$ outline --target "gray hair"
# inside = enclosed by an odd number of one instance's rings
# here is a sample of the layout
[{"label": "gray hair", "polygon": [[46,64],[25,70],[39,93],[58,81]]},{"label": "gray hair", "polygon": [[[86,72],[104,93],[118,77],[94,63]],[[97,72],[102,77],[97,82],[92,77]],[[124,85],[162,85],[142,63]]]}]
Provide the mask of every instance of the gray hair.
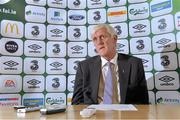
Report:
[{"label": "gray hair", "polygon": [[104,28],[108,31],[107,32],[112,36],[110,37],[117,36],[117,32],[115,31],[113,27],[108,24],[99,24],[95,26],[92,31],[91,36],[92,38],[92,36],[96,31],[100,29]]}]

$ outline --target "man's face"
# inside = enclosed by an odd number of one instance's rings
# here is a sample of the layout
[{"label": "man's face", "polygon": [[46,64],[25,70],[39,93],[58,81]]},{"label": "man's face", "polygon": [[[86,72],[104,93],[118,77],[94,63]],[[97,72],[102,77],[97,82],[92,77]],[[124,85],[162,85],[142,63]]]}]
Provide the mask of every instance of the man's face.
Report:
[{"label": "man's face", "polygon": [[107,58],[111,58],[116,52],[116,43],[117,41],[116,36],[112,36],[107,32],[106,28],[102,28],[98,30],[97,30],[92,37],[93,41],[94,44],[96,49],[100,56]]}]

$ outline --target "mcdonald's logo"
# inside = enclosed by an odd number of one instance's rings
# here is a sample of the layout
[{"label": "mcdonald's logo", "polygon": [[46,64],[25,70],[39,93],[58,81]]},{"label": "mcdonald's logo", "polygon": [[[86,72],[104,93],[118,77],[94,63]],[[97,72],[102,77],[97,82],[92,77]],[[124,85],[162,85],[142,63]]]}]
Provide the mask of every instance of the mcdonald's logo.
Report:
[{"label": "mcdonald's logo", "polygon": [[17,24],[15,23],[7,23],[5,29],[5,33],[9,33],[8,32],[9,29],[11,34],[12,33],[16,32],[16,34],[19,34],[19,29]]},{"label": "mcdonald's logo", "polygon": [[7,37],[18,38],[22,38],[24,33],[24,26],[22,22],[16,21],[6,20],[2,20],[1,23],[1,32],[2,36]]}]

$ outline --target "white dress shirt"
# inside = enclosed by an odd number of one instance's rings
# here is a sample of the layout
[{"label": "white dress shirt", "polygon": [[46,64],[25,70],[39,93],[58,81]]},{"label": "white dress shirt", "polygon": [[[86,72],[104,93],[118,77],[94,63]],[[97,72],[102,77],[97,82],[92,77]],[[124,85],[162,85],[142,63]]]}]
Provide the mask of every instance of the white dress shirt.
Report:
[{"label": "white dress shirt", "polygon": [[[118,66],[117,61],[118,55],[116,52],[116,54],[113,59],[112,59],[109,61],[106,60],[105,58],[101,57],[102,64],[101,65],[102,72],[103,78],[104,81],[105,79],[105,77],[107,73],[108,69],[107,62],[110,62],[115,65],[114,66],[113,68],[115,69],[112,71],[116,71],[115,72],[117,83],[119,83],[119,79]],[[120,103],[120,88],[119,84],[117,84],[118,94],[118,100]]]}]

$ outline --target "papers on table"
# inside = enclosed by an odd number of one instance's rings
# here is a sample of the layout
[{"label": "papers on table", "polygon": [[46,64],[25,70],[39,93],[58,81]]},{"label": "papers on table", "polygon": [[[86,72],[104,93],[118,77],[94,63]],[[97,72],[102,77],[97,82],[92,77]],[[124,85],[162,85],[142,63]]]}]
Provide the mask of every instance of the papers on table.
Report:
[{"label": "papers on table", "polygon": [[136,107],[134,105],[130,104],[124,105],[126,104],[122,105],[124,104],[100,104],[96,105],[91,105],[86,108],[93,108],[97,110],[105,110],[103,111],[108,110],[112,110],[127,111],[137,111]]}]

